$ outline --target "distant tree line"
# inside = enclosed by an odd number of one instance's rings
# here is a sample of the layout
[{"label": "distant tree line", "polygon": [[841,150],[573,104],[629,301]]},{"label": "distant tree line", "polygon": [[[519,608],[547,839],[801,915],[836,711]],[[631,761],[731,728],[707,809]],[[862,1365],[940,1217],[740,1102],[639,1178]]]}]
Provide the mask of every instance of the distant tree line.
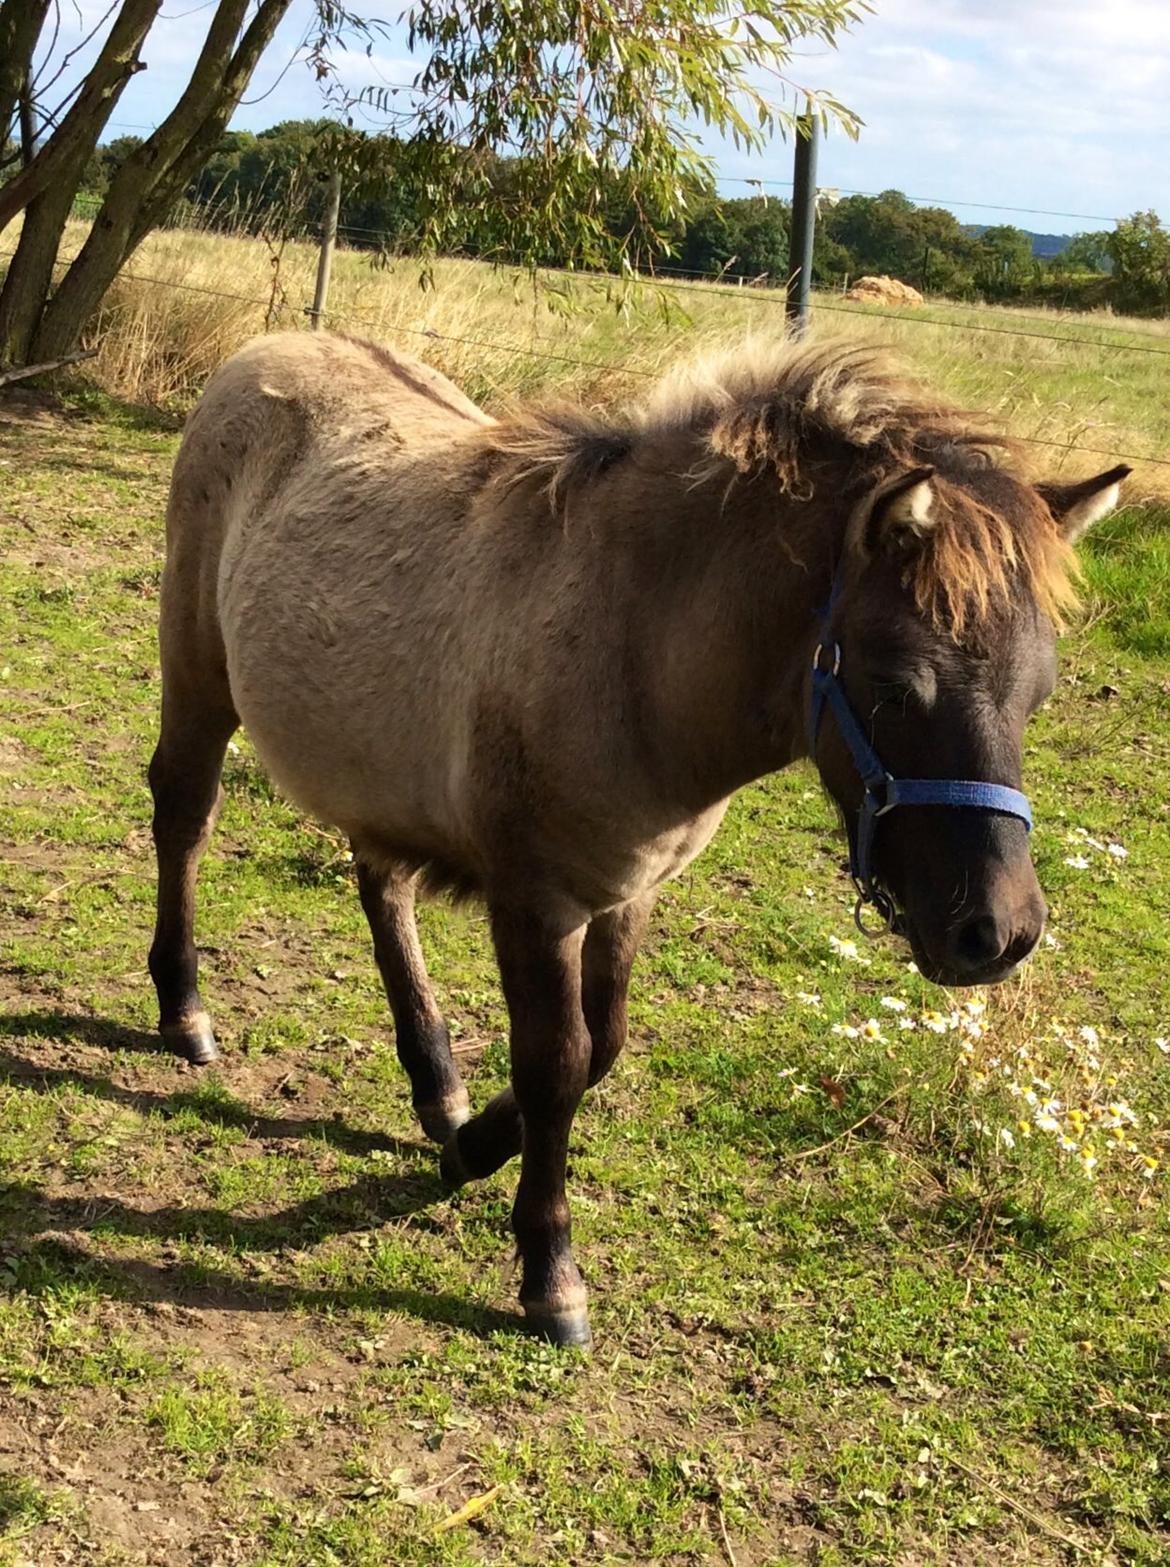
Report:
[{"label": "distant tree line", "polygon": [[[1170,235],[1154,212],[1136,213],[1113,230],[1075,235],[1054,256],[1035,256],[1031,234],[1007,224],[973,230],[944,208],[916,205],[899,191],[821,200],[814,259],[814,280],[821,287],[840,287],[865,274],[887,274],[929,293],[1002,302],[1040,302],[1081,308],[1105,305],[1135,313],[1170,314]],[[191,183],[170,221],[256,232],[309,233],[319,224],[324,198],[323,125],[294,120],[260,133],[227,131]],[[617,183],[606,194],[606,223],[613,235],[640,234],[629,260],[645,269],[671,269],[688,275],[777,284],[787,275],[790,214],[788,201],[759,193],[735,199],[721,199],[713,188],[692,187],[687,218],[660,224],[630,203]],[[340,236],[347,245],[392,255],[411,253],[425,225],[426,191],[404,171],[400,180],[382,178],[375,189],[356,184],[344,192]],[[482,214],[450,248],[456,254],[512,261],[506,240]],[[122,137],[95,150],[83,188],[100,197],[123,160],[139,146],[136,137]],[[502,212],[525,184],[515,160],[496,159],[489,173]],[[551,243],[541,259],[548,266],[572,265],[574,260]]]},{"label": "distant tree line", "polygon": [[[384,40],[385,23],[342,0],[305,0],[299,60],[316,82],[327,124],[283,127],[250,142],[224,135],[293,0],[202,0],[179,15],[201,14],[188,62],[147,137],[100,151],[126,86],[162,49],[154,24],[173,15],[160,0],[103,0],[88,17],[74,5],[84,42],[71,43],[59,0],[0,0],[0,233],[13,226],[0,277],[0,370],[41,374],[61,368],[84,346],[108,288],[146,237],[163,224],[183,221],[184,204],[208,205],[202,172],[211,164],[241,187],[258,152],[263,203],[282,181],[295,204],[263,220],[289,226],[311,202],[306,190],[325,152],[353,200],[372,203],[356,214],[427,256],[461,250],[510,256],[530,266],[561,251],[600,271],[624,267],[631,249],[657,243],[642,214],[660,212],[665,229],[686,218],[691,184],[708,178],[709,163],[684,130],[694,117],[750,154],[797,125],[797,97],[764,90],[768,80],[789,82],[800,45],[830,48],[870,10],[862,0],[677,0],[590,8],[559,0],[495,6],[455,0],[408,0],[398,18],[419,61],[409,88],[349,82],[341,60],[357,47],[369,53]],[[822,123],[855,132],[858,118],[829,93],[811,87],[805,102]],[[93,218],[71,255],[61,245],[67,224],[80,207]],[[355,122],[394,129],[394,136],[367,135]],[[267,162],[281,178],[262,179]]]}]

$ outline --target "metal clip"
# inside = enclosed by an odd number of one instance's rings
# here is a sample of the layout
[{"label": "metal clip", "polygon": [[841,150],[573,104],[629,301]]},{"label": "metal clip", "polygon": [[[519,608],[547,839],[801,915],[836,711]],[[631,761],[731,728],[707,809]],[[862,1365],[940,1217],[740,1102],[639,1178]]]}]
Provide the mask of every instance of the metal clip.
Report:
[{"label": "metal clip", "polygon": [[[833,642],[833,659],[832,668],[828,671],[832,676],[836,676],[840,669],[842,656],[839,642]],[[814,671],[820,671],[820,659],[825,646],[823,643],[818,643],[814,651],[812,659],[812,667]]]},{"label": "metal clip", "polygon": [[[855,880],[857,895],[854,910],[854,920],[858,931],[870,940],[895,931],[897,920],[897,910],[892,898],[881,888],[874,888],[868,892]],[[883,922],[880,926],[869,926],[864,922],[863,912],[867,905],[872,905]]]}]

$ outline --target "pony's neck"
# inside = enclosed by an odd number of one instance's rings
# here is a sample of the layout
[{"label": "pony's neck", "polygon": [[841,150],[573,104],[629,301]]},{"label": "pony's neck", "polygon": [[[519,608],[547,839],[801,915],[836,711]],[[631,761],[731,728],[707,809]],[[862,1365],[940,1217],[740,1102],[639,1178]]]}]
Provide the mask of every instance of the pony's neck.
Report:
[{"label": "pony's neck", "polygon": [[699,810],[806,753],[806,702],[811,651],[816,642],[837,551],[831,528],[809,515],[813,505],[781,497],[769,480],[739,481],[728,492],[726,477],[699,484],[658,500],[659,528],[670,535],[670,570],[663,572],[657,590],[646,595],[648,640],[644,648],[653,698],[646,716],[664,785],[676,791],[679,804]]}]

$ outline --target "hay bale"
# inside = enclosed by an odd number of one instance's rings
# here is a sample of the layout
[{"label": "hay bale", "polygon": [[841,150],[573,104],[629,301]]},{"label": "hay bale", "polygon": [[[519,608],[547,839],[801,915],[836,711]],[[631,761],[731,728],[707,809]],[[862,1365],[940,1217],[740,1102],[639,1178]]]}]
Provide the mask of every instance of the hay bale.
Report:
[{"label": "hay bale", "polygon": [[870,304],[893,306],[919,306],[925,302],[922,294],[911,286],[888,276],[862,276],[847,292],[848,299]]}]

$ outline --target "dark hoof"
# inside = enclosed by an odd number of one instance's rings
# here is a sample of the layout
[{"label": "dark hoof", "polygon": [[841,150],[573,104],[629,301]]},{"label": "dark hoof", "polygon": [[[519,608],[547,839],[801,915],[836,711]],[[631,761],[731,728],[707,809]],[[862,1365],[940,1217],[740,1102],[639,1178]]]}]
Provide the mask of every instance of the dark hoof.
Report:
[{"label": "dark hoof", "polygon": [[464,1163],[459,1146],[458,1130],[452,1132],[444,1144],[440,1158],[440,1177],[447,1187],[453,1189],[460,1187],[472,1178],[472,1174]]},{"label": "dark hoof", "polygon": [[459,1094],[454,1094],[442,1101],[415,1107],[417,1116],[424,1134],[431,1140],[444,1148],[459,1127],[470,1118],[470,1104],[465,1090]]},{"label": "dark hoof", "polygon": [[172,1052],[196,1066],[208,1065],[218,1059],[219,1053],[209,1019],[205,1013],[196,1018],[175,1024],[160,1026],[160,1034]]},{"label": "dark hoof", "polygon": [[558,1310],[535,1304],[524,1306],[526,1325],[530,1333],[555,1345],[589,1350],[592,1345],[592,1338],[586,1306],[580,1306]]}]

